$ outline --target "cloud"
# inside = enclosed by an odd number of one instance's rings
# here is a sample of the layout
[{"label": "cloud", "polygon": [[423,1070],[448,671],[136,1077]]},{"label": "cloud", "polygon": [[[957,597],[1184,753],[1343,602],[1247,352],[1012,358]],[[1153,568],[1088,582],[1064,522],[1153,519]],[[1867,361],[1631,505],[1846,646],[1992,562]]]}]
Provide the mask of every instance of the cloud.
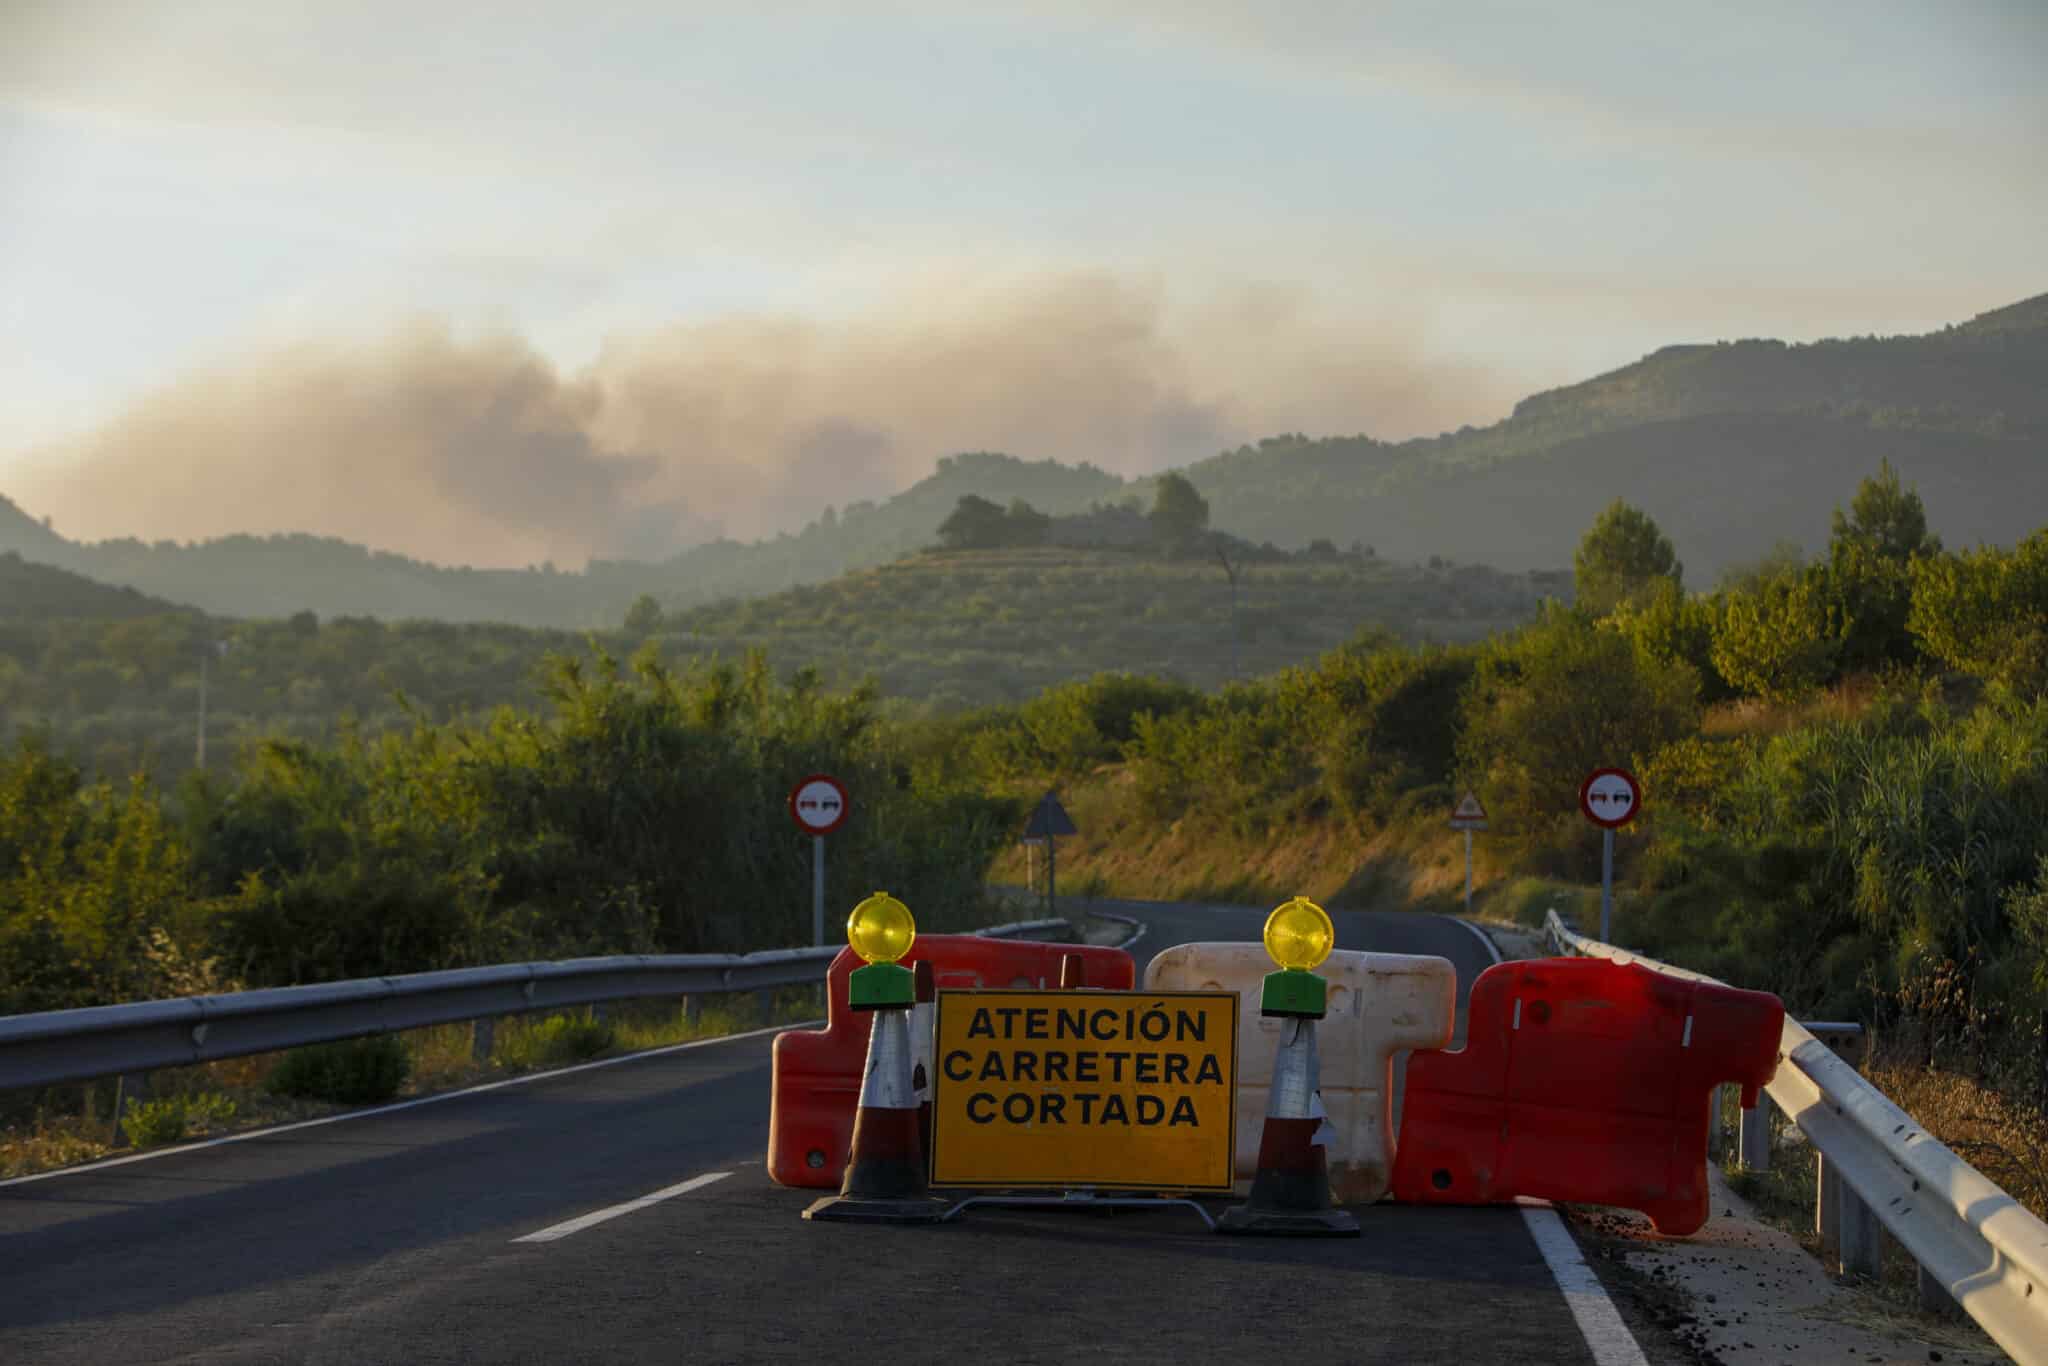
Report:
[{"label": "cloud", "polygon": [[720,533],[751,539],[798,527],[829,504],[893,494],[955,450],[993,449],[1143,475],[1281,429],[1405,435],[1501,415],[1517,395],[1502,379],[1429,356],[1425,320],[1383,309],[1349,325],[1323,319],[1306,291],[1244,285],[1177,307],[1158,283],[1097,273],[1055,272],[993,280],[947,273],[892,289],[869,315],[836,321],[738,314],[611,338],[585,370],[567,375],[523,339],[503,334],[464,340],[439,323],[413,323],[375,341],[306,343],[276,348],[185,377],[140,399],[99,430],[39,451],[14,493],[76,536],[196,539],[238,532],[329,534],[445,563],[578,565],[588,556],[658,556]]}]

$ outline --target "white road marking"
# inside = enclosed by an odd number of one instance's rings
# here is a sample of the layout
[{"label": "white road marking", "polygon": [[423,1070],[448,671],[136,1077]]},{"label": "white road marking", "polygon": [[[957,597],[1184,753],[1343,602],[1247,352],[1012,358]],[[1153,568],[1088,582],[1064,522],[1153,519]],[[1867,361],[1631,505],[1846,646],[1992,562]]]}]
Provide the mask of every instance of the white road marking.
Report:
[{"label": "white road marking", "polygon": [[554,1241],[593,1226],[704,1187],[731,1176],[730,1172],[721,1171],[704,1174],[623,1203],[607,1207],[511,1240],[516,1243],[542,1243]]},{"label": "white road marking", "polygon": [[1484,946],[1493,963],[1497,964],[1503,961],[1501,953],[1488,934],[1478,926],[1469,921],[1452,917],[1446,917],[1470,931]]},{"label": "white road marking", "polygon": [[1522,1202],[1520,1209],[1530,1233],[1557,1281],[1573,1317],[1589,1347],[1596,1366],[1648,1366],[1645,1355],[1629,1331],[1600,1281],[1585,1261],[1571,1233],[1553,1208],[1541,1202]]},{"label": "white road marking", "polygon": [[381,1106],[228,1135],[211,1140],[165,1148],[0,1181],[0,1188],[89,1173],[146,1161],[353,1120],[377,1116],[549,1079],[688,1050],[746,1040],[787,1030],[821,1026],[824,1021],[810,1021],[677,1044],[510,1078]]}]

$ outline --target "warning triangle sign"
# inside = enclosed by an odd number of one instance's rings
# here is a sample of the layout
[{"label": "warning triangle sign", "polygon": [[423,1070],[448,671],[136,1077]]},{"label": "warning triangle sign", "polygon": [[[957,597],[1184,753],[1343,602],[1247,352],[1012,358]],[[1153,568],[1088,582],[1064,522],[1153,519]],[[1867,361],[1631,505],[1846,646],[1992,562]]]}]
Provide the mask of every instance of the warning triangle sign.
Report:
[{"label": "warning triangle sign", "polygon": [[1076,827],[1053,793],[1049,791],[1035,809],[1029,821],[1023,839],[1028,842],[1077,833]]},{"label": "warning triangle sign", "polygon": [[1484,829],[1488,818],[1483,805],[1476,795],[1468,792],[1461,797],[1452,814],[1450,824],[1453,829]]}]

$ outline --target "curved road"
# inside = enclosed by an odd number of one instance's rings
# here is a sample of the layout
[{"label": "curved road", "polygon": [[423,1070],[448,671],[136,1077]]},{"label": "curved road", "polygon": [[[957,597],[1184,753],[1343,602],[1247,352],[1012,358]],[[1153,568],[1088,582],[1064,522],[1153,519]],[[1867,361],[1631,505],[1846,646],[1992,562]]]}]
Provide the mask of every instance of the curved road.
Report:
[{"label": "curved road", "polygon": [[[1441,1363],[1642,1361],[1626,1334],[1595,1351],[1518,1210],[1370,1207],[1359,1240],[1228,1239],[1208,1234],[1186,1210],[1112,1215],[1036,1210],[979,1210],[937,1229],[815,1225],[797,1217],[815,1193],[776,1188],[764,1173],[771,1036],[765,1032],[609,1061],[361,1115],[0,1184],[0,1362],[340,1363],[837,1360],[1068,1361],[1332,1360]],[[1462,987],[1490,958],[1470,928],[1431,916],[1345,912],[1336,914],[1340,947],[1444,954],[1457,964]],[[1146,923],[1135,957],[1190,939],[1256,939],[1264,910],[1105,901],[1094,905]]]}]

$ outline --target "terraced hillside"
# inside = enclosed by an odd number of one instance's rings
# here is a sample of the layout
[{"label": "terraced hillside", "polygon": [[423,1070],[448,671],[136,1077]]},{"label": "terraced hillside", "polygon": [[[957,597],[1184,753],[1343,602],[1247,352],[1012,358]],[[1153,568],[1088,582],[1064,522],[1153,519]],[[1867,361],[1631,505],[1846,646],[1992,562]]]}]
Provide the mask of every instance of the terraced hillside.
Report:
[{"label": "terraced hillside", "polygon": [[[940,707],[1025,699],[1051,684],[1110,670],[1133,670],[1213,688],[1233,677],[1232,593],[1228,577],[1215,559],[1160,560],[1126,553],[1048,549],[925,554],[774,596],[685,611],[666,623],[675,647],[733,655],[749,647],[765,648],[776,663],[814,662],[834,679],[877,676],[885,694],[921,699]],[[1569,596],[1568,574],[1508,574],[1483,566],[1403,565],[1346,553],[1255,562],[1239,566],[1236,674],[1246,678],[1304,662],[1374,626],[1411,640],[1472,640],[1530,617],[1543,596]]]}]

